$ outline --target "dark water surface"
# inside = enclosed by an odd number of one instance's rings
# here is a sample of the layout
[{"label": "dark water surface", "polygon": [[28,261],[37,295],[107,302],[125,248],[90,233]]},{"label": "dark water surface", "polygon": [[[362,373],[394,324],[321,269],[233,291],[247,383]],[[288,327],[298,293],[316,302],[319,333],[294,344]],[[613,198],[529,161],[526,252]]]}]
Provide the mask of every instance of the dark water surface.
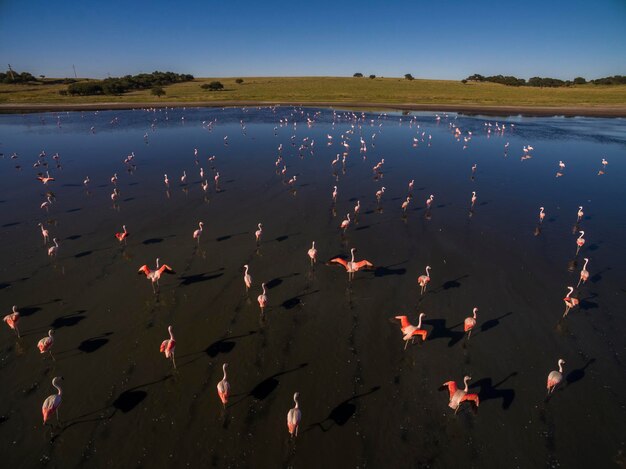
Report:
[{"label": "dark water surface", "polygon": [[[0,329],[0,448],[4,467],[455,467],[623,467],[626,460],[625,294],[626,290],[626,127],[624,119],[556,118],[484,118],[425,113],[408,115],[284,108],[268,109],[192,109],[0,115],[0,312],[7,315],[14,303],[21,312],[19,340],[4,323]],[[470,390],[480,396],[479,409],[465,402],[455,416],[442,383],[452,379],[461,386],[465,374],[471,375]],[[64,376],[60,423],[42,427],[41,402],[53,392],[52,377]],[[349,256],[351,247],[375,265],[349,282],[343,267],[325,263],[336,255]],[[407,315],[414,324],[423,311],[428,339],[405,348],[396,315]],[[162,279],[158,296],[137,269],[144,263],[152,267],[157,256],[177,272]],[[589,258],[590,279],[574,291],[581,304],[563,320],[565,287],[577,284],[584,257]],[[297,390],[303,415],[298,438],[290,439],[285,420]],[[171,323],[176,334],[176,372],[158,349]],[[215,392],[223,362],[229,362],[230,402],[224,410]],[[49,259],[37,223],[43,222],[60,244],[58,258]],[[35,344],[54,327],[56,361],[38,352]],[[564,359],[563,381],[547,400],[546,377]],[[338,227],[359,199],[362,212],[343,236]],[[463,332],[463,320],[478,306],[478,323],[468,341]],[[256,300],[262,282],[268,283],[269,306],[262,318]],[[35,178],[45,161],[56,180],[45,187]],[[430,284],[422,297],[417,281],[427,264],[432,267]],[[414,194],[405,216],[401,209],[410,179],[415,179]],[[306,252],[315,239],[320,262],[311,269]],[[246,295],[242,265],[249,264],[254,286]],[[117,172],[120,197],[114,205],[110,177]],[[330,163],[343,150],[342,141],[349,143],[345,165]],[[127,246],[114,239],[124,223],[130,233]],[[275,167],[279,144],[287,171],[283,177]],[[199,221],[206,223],[199,246],[191,236]],[[57,197],[48,211],[39,208],[49,190]],[[584,229],[586,243],[576,256],[577,230]],[[202,166],[211,188],[204,194],[198,172]],[[253,234],[263,222],[263,240],[257,249]],[[531,158],[521,161],[524,145],[532,145]],[[122,162],[133,151],[135,169]],[[436,197],[429,212],[424,202],[431,193]],[[371,168],[384,157],[385,163],[377,175]],[[539,206],[545,207],[546,219],[538,225]],[[216,170],[220,173],[220,192],[212,182]],[[471,191],[478,193],[475,208],[470,212]],[[374,193],[387,187],[379,206]],[[333,185],[338,185],[338,202],[332,204]],[[586,214],[576,226],[578,205]],[[567,165],[557,178],[559,159]],[[167,192],[162,174],[172,181]],[[179,183],[186,169],[188,184]]]}]

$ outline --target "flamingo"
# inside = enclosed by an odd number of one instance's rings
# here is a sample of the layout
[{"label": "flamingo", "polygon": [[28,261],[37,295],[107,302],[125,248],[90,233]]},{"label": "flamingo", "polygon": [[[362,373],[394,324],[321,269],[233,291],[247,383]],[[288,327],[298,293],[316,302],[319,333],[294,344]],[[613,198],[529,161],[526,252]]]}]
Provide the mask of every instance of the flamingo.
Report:
[{"label": "flamingo", "polygon": [[89,184],[90,180],[89,176],[86,176],[83,182],[84,185],[87,186]]},{"label": "flamingo", "polygon": [[418,277],[418,282],[421,287],[421,294],[423,295],[426,289],[427,285],[430,281],[430,277],[429,272],[432,268],[430,266],[426,266],[425,273],[426,271],[425,275],[422,275]]},{"label": "flamingo", "polygon": [[338,191],[337,186],[334,186],[332,195],[332,199],[334,203],[336,203]]},{"label": "flamingo", "polygon": [[264,314],[264,310],[268,303],[268,298],[266,294],[266,292],[265,283],[262,283],[262,292],[263,293],[258,296],[257,300],[261,309],[261,313]]},{"label": "flamingo", "polygon": [[167,174],[164,174],[164,183],[169,189],[169,179]]},{"label": "flamingo", "polygon": [[48,336],[43,338],[39,340],[37,346],[41,354],[48,352],[54,361],[55,359],[52,354],[51,349],[54,343],[54,330],[50,329],[48,332]]},{"label": "flamingo", "polygon": [[357,200],[357,204],[355,205],[354,210],[355,216],[358,215],[358,214],[360,210],[360,202],[361,201]]},{"label": "flamingo", "polygon": [[46,184],[47,186],[48,182],[56,180],[55,179],[55,178],[50,176],[48,172],[46,172],[46,176],[38,176],[37,179],[41,181],[45,186]]},{"label": "flamingo", "polygon": [[340,227],[344,232],[344,234],[345,234],[349,226],[351,221],[350,219],[350,215],[348,212],[347,217],[347,219],[344,219],[341,224]]},{"label": "flamingo", "polygon": [[347,261],[339,257],[333,258],[329,262],[333,263],[337,263],[343,265],[349,275],[349,280],[352,280],[354,277],[354,273],[363,268],[369,268],[373,267],[373,264],[366,260],[355,262],[355,258],[354,254],[357,249],[353,248],[351,250],[351,261]]},{"label": "flamingo", "polygon": [[122,228],[123,231],[119,233],[116,233],[115,236],[118,240],[121,243],[123,240],[126,244],[126,239],[129,235],[129,234],[126,228],[126,225],[123,225]]},{"label": "flamingo", "polygon": [[12,308],[12,313],[8,314],[9,315],[4,316],[3,320],[7,323],[8,327],[14,330],[19,338],[20,336],[18,324],[20,318],[20,314],[18,310],[17,312],[17,307],[14,305]]},{"label": "flamingo", "polygon": [[293,398],[296,407],[289,410],[287,416],[287,423],[289,432],[291,436],[297,437],[298,429],[300,421],[301,421],[302,413],[299,407],[299,401],[298,403],[299,393],[295,392]]},{"label": "flamingo", "polygon": [[477,314],[478,308],[474,307],[473,310],[473,315],[474,316],[465,318],[464,323],[464,332],[468,332],[468,339],[470,338],[472,329],[475,327],[477,320]]},{"label": "flamingo", "polygon": [[39,223],[38,226],[40,227],[42,236],[43,236],[44,240],[44,244],[46,244],[48,242],[49,238],[49,232],[48,230],[44,228],[42,223]]},{"label": "flamingo", "polygon": [[583,285],[588,279],[589,277],[589,273],[586,269],[587,263],[588,265],[589,260],[588,258],[584,258],[585,263],[584,264],[580,273],[580,278],[577,287],[579,286],[582,281]]},{"label": "flamingo", "polygon": [[217,171],[214,177],[214,181],[216,189],[217,191],[219,187],[219,183],[220,175],[219,170],[218,172]]},{"label": "flamingo", "polygon": [[477,164],[476,163],[472,166],[471,171],[472,169],[472,174],[474,174],[475,173],[477,168]]},{"label": "flamingo", "polygon": [[569,296],[573,293],[574,289],[574,288],[570,286],[567,287],[569,291],[565,298],[563,298],[563,302],[564,301],[566,306],[565,311],[563,317],[566,317],[569,312],[569,310],[575,307],[579,304],[579,300],[577,298]]},{"label": "flamingo", "polygon": [[317,250],[315,247],[315,241],[312,242],[312,247],[307,251],[309,258],[310,256],[311,266],[312,266],[316,263],[317,257]]},{"label": "flamingo", "polygon": [[262,230],[262,224],[260,223],[258,223],[258,229],[255,233],[256,241],[258,245],[260,242],[263,231]]},{"label": "flamingo", "polygon": [[186,171],[183,171],[183,174],[180,179],[182,185],[186,184],[187,178]]},{"label": "flamingo", "polygon": [[476,200],[477,200],[476,193],[475,191],[472,191],[471,203],[471,207],[474,207]]},{"label": "flamingo", "polygon": [[378,202],[380,203],[382,196],[384,193],[386,189],[385,187],[381,187],[381,189],[375,193]]},{"label": "flamingo", "polygon": [[601,162],[604,167],[606,167],[607,164],[608,166],[608,161],[604,158],[603,157]]},{"label": "flamingo", "polygon": [[163,341],[160,346],[160,353],[164,353],[166,358],[171,358],[173,363],[174,369],[176,369],[175,356],[175,350],[176,342],[173,334],[171,325],[169,325],[168,330],[170,338]]},{"label": "flamingo", "polygon": [[163,273],[174,274],[175,272],[172,268],[165,264],[159,267],[159,257],[156,260],[156,270],[152,271],[150,269],[147,265],[143,265],[139,268],[138,273],[143,273],[152,283],[153,290],[155,293],[159,285],[159,279]]},{"label": "flamingo", "polygon": [[540,207],[540,211],[539,216],[540,223],[542,223],[542,222],[545,217],[544,207]]},{"label": "flamingo", "polygon": [[115,186],[117,184],[118,176],[117,178],[117,173],[113,173],[115,174],[111,177],[111,184],[112,182]]},{"label": "flamingo", "polygon": [[420,336],[424,342],[427,336],[427,331],[421,328],[422,322],[422,318],[427,315],[424,313],[420,313],[418,322],[417,326],[412,325],[408,320],[407,316],[395,316],[395,319],[399,319],[401,322],[401,331],[404,335],[403,339],[405,342],[405,351],[407,347],[409,339],[413,342],[414,336]]},{"label": "flamingo", "polygon": [[585,233],[584,231],[579,231],[580,235],[576,241],[577,247],[576,255],[578,254],[581,247],[585,244],[585,240],[583,237]]},{"label": "flamingo", "polygon": [[406,213],[406,211],[408,207],[410,201],[410,197],[407,197],[405,201],[403,202],[401,206],[402,210]]},{"label": "flamingo", "polygon": [[227,374],[226,369],[229,363],[224,363],[222,367],[223,371],[223,378],[217,385],[217,389],[218,395],[224,407],[225,407],[228,402],[230,391],[230,385],[227,379]]},{"label": "flamingo", "polygon": [[434,199],[434,195],[431,194],[427,200],[426,199],[426,203],[427,209],[430,209],[432,202]]},{"label": "flamingo", "polygon": [[247,264],[243,266],[245,270],[244,277],[243,277],[246,288],[246,292],[248,291],[252,284],[252,278],[250,274],[248,273],[249,267]]},{"label": "flamingo", "polygon": [[57,241],[57,238],[53,238],[53,242],[55,245],[56,246],[51,246],[48,250],[48,255],[51,257],[56,256],[58,253],[59,245]]},{"label": "flamingo", "polygon": [[579,209],[577,213],[577,222],[578,222],[582,219],[584,215],[583,208],[582,206],[579,206]]},{"label": "flamingo", "polygon": [[111,196],[110,195],[112,201],[114,202],[119,198],[120,192],[117,188],[114,188],[112,193]]},{"label": "flamingo", "polygon": [[203,222],[199,222],[198,224],[199,228],[194,231],[193,234],[193,238],[197,240],[197,241],[199,245],[201,235],[203,231]]},{"label": "flamingo", "polygon": [[461,403],[465,401],[473,401],[478,408],[479,404],[479,398],[478,394],[468,394],[468,381],[472,379],[470,376],[464,376],[464,382],[465,386],[463,390],[459,390],[455,382],[453,381],[449,381],[443,384],[443,385],[448,387],[449,395],[450,396],[449,403],[449,407],[455,410],[455,414],[457,413]]},{"label": "flamingo", "polygon": [[207,192],[209,187],[208,181],[207,180],[203,180],[205,181],[201,184],[201,186],[204,192]]},{"label": "flamingo", "polygon": [[200,168],[200,178],[203,179],[204,179],[204,169],[202,168]]},{"label": "flamingo", "polygon": [[47,200],[43,202],[40,206],[40,208],[44,209],[45,208],[47,212],[50,206],[51,206],[53,202],[50,196],[47,196]]},{"label": "flamingo", "polygon": [[559,167],[560,169],[564,169],[566,166],[563,161],[560,160],[559,163]]},{"label": "flamingo", "polygon": [[412,193],[414,186],[414,179],[413,179],[409,182],[408,187],[408,192],[411,193]]},{"label": "flamingo", "polygon": [[551,394],[559,383],[562,381],[563,377],[562,372],[563,374],[563,365],[566,362],[562,359],[559,359],[558,362],[559,371],[554,370],[549,373],[547,380],[547,386],[548,394]]},{"label": "flamingo", "polygon": [[47,397],[44,401],[42,405],[43,424],[45,425],[51,414],[55,412],[57,416],[57,421],[59,420],[58,413],[58,409],[61,404],[62,400],[62,390],[59,382],[64,378],[60,377],[54,377],[52,381],[52,386],[56,388],[58,392],[57,394],[53,394]]}]

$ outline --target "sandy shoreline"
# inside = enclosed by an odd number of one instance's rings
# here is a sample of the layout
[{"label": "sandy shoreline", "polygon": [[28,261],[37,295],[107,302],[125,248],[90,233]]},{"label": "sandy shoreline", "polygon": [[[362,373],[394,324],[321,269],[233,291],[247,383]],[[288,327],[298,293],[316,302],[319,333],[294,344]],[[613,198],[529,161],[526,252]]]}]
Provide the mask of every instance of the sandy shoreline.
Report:
[{"label": "sandy shoreline", "polygon": [[536,116],[563,116],[572,117],[576,116],[597,117],[626,117],[626,106],[597,106],[589,107],[573,106],[499,106],[452,104],[381,103],[365,102],[335,102],[319,101],[305,102],[273,101],[247,101],[177,102],[153,101],[151,102],[130,102],[126,103],[116,102],[83,103],[79,104],[13,103],[0,104],[0,113],[7,112],[73,111],[90,110],[109,110],[124,109],[178,107],[223,107],[246,106],[263,106],[274,105],[315,107],[358,108],[445,112],[456,112],[469,115],[477,115],[508,116],[513,115]]}]

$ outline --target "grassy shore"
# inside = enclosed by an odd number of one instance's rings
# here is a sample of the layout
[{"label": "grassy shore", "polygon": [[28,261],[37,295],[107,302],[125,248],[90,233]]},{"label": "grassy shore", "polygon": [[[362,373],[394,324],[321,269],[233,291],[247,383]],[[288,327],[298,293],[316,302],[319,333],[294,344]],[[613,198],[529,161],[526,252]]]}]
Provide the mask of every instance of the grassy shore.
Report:
[{"label": "grassy shore", "polygon": [[[511,108],[541,108],[614,109],[617,115],[626,115],[626,85],[605,86],[588,84],[557,88],[514,87],[491,83],[479,83],[442,80],[407,80],[398,78],[282,77],[247,77],[242,84],[237,84],[234,78],[203,78],[164,87],[166,95],[160,98],[151,95],[150,90],[136,91],[117,96],[62,96],[59,91],[66,89],[68,85],[52,84],[14,85],[0,84],[0,108],[24,108],[28,105],[48,104],[69,107],[82,104],[118,104],[147,103],[160,104],[187,103],[200,104],[277,103],[372,104],[434,106],[443,105],[442,110],[451,110],[456,106],[460,108],[502,107]],[[200,86],[218,79],[226,88],[221,91],[204,91]]]}]

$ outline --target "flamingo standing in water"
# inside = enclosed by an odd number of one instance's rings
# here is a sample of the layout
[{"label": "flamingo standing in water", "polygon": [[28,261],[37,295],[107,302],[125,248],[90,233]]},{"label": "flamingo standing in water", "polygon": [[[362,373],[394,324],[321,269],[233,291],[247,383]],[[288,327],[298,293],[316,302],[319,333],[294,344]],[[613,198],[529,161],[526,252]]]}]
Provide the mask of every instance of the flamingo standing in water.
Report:
[{"label": "flamingo standing in water", "polygon": [[287,416],[287,423],[289,432],[291,436],[297,437],[299,424],[301,420],[302,413],[299,407],[299,401],[298,403],[299,394],[300,393],[296,392],[293,397],[295,407],[289,410]]},{"label": "flamingo standing in water", "polygon": [[120,191],[116,188],[114,188],[112,193],[110,197],[113,202],[116,202],[119,197],[120,193]]},{"label": "flamingo standing in water", "polygon": [[20,314],[18,310],[17,312],[17,307],[14,305],[12,308],[12,313],[11,313],[7,315],[3,318],[4,322],[6,322],[8,326],[9,327],[15,331],[19,339],[20,335],[18,325],[19,320],[20,318]]},{"label": "flamingo standing in water", "polygon": [[354,208],[354,212],[355,216],[358,215],[358,214],[360,210],[360,202],[361,201],[357,200],[357,203]]},{"label": "flamingo standing in water", "polygon": [[542,223],[545,216],[544,207],[540,207],[539,219],[540,223]]},{"label": "flamingo standing in water", "polygon": [[46,185],[51,181],[55,181],[55,178],[50,176],[48,172],[46,172],[46,176],[38,176],[37,179],[41,181],[44,185]]},{"label": "flamingo standing in water", "polygon": [[54,343],[54,330],[50,329],[48,332],[48,336],[43,338],[39,340],[37,346],[41,354],[48,352],[54,361],[55,359],[51,351],[51,349]]},{"label": "flamingo standing in water", "polygon": [[333,203],[336,203],[338,192],[337,186],[334,186],[333,193],[332,192],[332,197]]},{"label": "flamingo standing in water", "polygon": [[379,204],[380,202],[382,197],[386,189],[385,187],[381,187],[381,189],[377,191],[375,195],[376,195],[377,201]]},{"label": "flamingo standing in water", "polygon": [[408,320],[407,316],[396,316],[395,319],[399,319],[401,322],[401,331],[404,335],[403,340],[405,341],[405,345],[404,349],[406,350],[409,340],[413,341],[415,336],[420,336],[424,342],[427,336],[427,331],[421,328],[422,322],[422,318],[427,315],[424,313],[420,313],[418,322],[417,326],[412,325]]},{"label": "flamingo standing in water", "polygon": [[47,200],[43,202],[40,206],[40,208],[44,209],[45,207],[46,211],[48,211],[53,202],[50,196],[47,196]]},{"label": "flamingo standing in water", "polygon": [[38,226],[40,227],[42,236],[44,240],[44,244],[46,244],[48,242],[49,238],[49,232],[48,230],[44,228],[42,223],[39,223]]},{"label": "flamingo standing in water", "polygon": [[112,182],[115,186],[117,184],[118,176],[117,178],[117,173],[113,173],[115,174],[111,177],[111,184]]},{"label": "flamingo standing in water", "polygon": [[577,222],[578,222],[582,219],[584,215],[583,208],[582,206],[579,206],[579,209],[577,213]]},{"label": "flamingo standing in water", "polygon": [[263,293],[258,296],[257,300],[261,309],[261,313],[264,314],[264,310],[268,303],[268,298],[266,294],[266,292],[265,283],[262,283],[262,292]]},{"label": "flamingo standing in water", "polygon": [[167,188],[169,188],[169,179],[167,174],[164,174],[164,183]]},{"label": "flamingo standing in water", "polygon": [[246,291],[247,293],[252,284],[252,278],[250,274],[248,273],[249,269],[249,267],[247,264],[243,266],[245,270],[244,276],[243,277],[246,288]]},{"label": "flamingo standing in water", "polygon": [[255,234],[257,245],[260,243],[262,234],[263,233],[262,228],[262,224],[260,223],[258,223],[258,230],[256,230]]},{"label": "flamingo standing in water", "polygon": [[473,310],[473,315],[474,316],[465,318],[464,323],[464,332],[468,332],[468,339],[470,338],[472,329],[474,328],[477,322],[477,314],[478,308],[474,307]]},{"label": "flamingo standing in water", "polygon": [[547,380],[547,386],[548,394],[551,394],[559,383],[562,381],[563,377],[562,372],[563,374],[563,365],[566,362],[562,359],[559,359],[558,362],[559,371],[554,370],[549,373]]},{"label": "flamingo standing in water", "polygon": [[171,358],[173,363],[174,369],[176,369],[175,356],[175,350],[176,342],[173,334],[171,325],[169,325],[168,330],[170,338],[163,341],[160,347],[160,353],[164,353],[166,358]]},{"label": "flamingo standing in water", "polygon": [[222,368],[223,370],[223,378],[217,385],[217,389],[218,395],[224,407],[225,407],[228,402],[230,391],[230,385],[227,379],[227,374],[226,369],[229,363],[224,363]]},{"label": "flamingo standing in water", "polygon": [[201,235],[203,231],[203,222],[199,222],[198,224],[199,228],[194,231],[193,234],[193,238],[197,240],[197,241],[199,245]]},{"label": "flamingo standing in water", "polygon": [[423,295],[425,291],[427,286],[431,279],[430,278],[429,272],[431,269],[431,267],[426,265],[425,274],[418,277],[418,282],[421,288],[421,294]]},{"label": "flamingo standing in water", "polygon": [[51,257],[53,257],[57,255],[58,253],[59,245],[57,241],[57,238],[53,238],[53,240],[54,246],[51,246],[48,250],[48,255]]},{"label": "flamingo standing in water", "polygon": [[183,174],[180,179],[181,183],[181,184],[185,185],[187,180],[187,178],[186,171],[183,171]]},{"label": "flamingo standing in water", "polygon": [[125,242],[126,244],[126,240],[129,235],[129,234],[126,228],[126,225],[123,225],[122,228],[123,231],[119,233],[116,233],[115,236],[118,240],[121,244],[121,242]]},{"label": "flamingo standing in water", "polygon": [[152,283],[153,290],[155,294],[159,286],[159,279],[163,273],[174,274],[174,270],[166,264],[159,266],[159,257],[156,260],[156,270],[152,271],[147,265],[143,265],[139,268],[138,273],[143,273]]},{"label": "flamingo standing in water", "polygon": [[428,210],[431,208],[432,201],[434,200],[434,195],[431,194],[427,200],[426,201],[426,206]]},{"label": "flamingo standing in water", "polygon": [[470,376],[464,376],[464,384],[465,386],[463,390],[458,389],[456,383],[453,381],[449,381],[443,384],[443,385],[448,387],[449,395],[449,407],[455,410],[455,414],[457,413],[460,406],[462,402],[467,401],[473,401],[478,408],[479,404],[479,398],[478,394],[473,393],[468,395],[468,381],[472,379]]},{"label": "flamingo standing in water", "polygon": [[475,191],[472,191],[471,203],[471,207],[473,208],[477,199]]},{"label": "flamingo standing in water", "polygon": [[569,291],[565,298],[563,298],[563,302],[564,301],[566,306],[565,311],[563,317],[566,317],[569,312],[569,310],[575,307],[579,304],[579,300],[577,298],[569,296],[573,293],[574,289],[574,288],[570,286],[568,287],[567,287]]},{"label": "flamingo standing in water", "polygon": [[317,250],[315,247],[315,241],[312,242],[312,247],[307,251],[309,258],[310,256],[311,266],[312,266],[316,263],[317,257]]},{"label": "flamingo standing in water", "polygon": [[582,281],[583,285],[588,279],[589,277],[589,273],[586,269],[587,263],[588,265],[589,260],[588,258],[584,258],[585,263],[584,264],[580,273],[580,278],[577,287],[579,286]]},{"label": "flamingo standing in water", "polygon": [[363,268],[369,268],[373,267],[373,264],[366,260],[355,262],[355,254],[356,248],[351,248],[351,261],[347,261],[339,257],[333,258],[329,262],[333,263],[337,263],[343,265],[349,275],[349,280],[352,280],[354,277],[354,273]]},{"label": "flamingo standing in water", "polygon": [[409,182],[408,187],[408,192],[411,193],[413,192],[414,184],[414,179],[413,179]]},{"label": "flamingo standing in water", "polygon": [[405,201],[402,203],[401,207],[404,213],[405,211],[405,214],[408,207],[410,200],[411,200],[410,197],[407,197]]},{"label": "flamingo standing in water", "polygon": [[585,233],[584,231],[579,231],[580,235],[576,241],[577,247],[576,255],[579,253],[580,249],[585,243],[586,240],[583,237]]},{"label": "flamingo standing in water", "polygon": [[61,404],[62,400],[62,390],[59,382],[64,378],[60,377],[54,377],[52,381],[52,386],[56,388],[58,392],[57,394],[53,394],[47,397],[44,401],[42,405],[43,424],[45,425],[50,416],[54,412],[57,416],[57,420],[59,422],[58,409]]},{"label": "flamingo standing in water", "polygon": [[350,215],[348,212],[347,217],[347,219],[344,219],[341,224],[340,227],[340,229],[342,229],[344,233],[345,234],[349,226],[351,221],[350,219]]}]

